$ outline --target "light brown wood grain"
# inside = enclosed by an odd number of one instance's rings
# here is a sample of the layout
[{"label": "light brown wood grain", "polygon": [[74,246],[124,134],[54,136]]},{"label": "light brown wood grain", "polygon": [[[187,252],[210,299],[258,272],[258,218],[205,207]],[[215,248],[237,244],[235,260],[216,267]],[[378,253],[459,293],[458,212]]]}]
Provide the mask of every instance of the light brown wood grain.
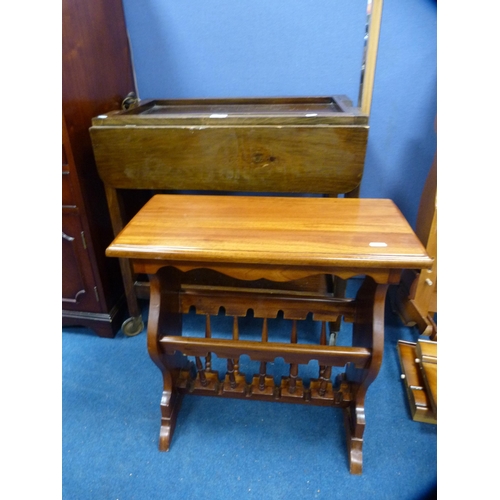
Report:
[{"label": "light brown wood grain", "polygon": [[345,193],[353,190],[360,184],[363,172],[368,131],[368,126],[160,126],[151,126],[118,126],[92,127],[90,131],[100,176],[104,183],[117,189],[207,190],[249,192],[279,192],[333,194]]},{"label": "light brown wood grain", "polygon": [[429,267],[432,263],[424,248],[393,201],[377,199],[285,198],[281,197],[174,195],[155,195],[118,236],[107,250],[108,256],[142,259],[152,259],[219,263],[258,264],[289,266],[313,266],[320,270],[332,267],[380,268],[395,269]]},{"label": "light brown wood grain", "polygon": [[383,6],[383,0],[372,0],[370,9],[370,19],[368,35],[368,41],[366,49],[365,64],[361,94],[359,104],[363,113],[370,116],[375,74],[381,21]]}]

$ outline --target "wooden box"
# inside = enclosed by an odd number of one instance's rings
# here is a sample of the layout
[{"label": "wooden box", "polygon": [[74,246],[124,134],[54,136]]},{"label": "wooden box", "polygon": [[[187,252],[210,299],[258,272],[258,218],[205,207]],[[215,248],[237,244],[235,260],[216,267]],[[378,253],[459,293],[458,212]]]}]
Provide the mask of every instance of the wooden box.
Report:
[{"label": "wooden box", "polygon": [[368,118],[344,96],[322,97],[169,100],[141,101],[139,106],[128,110],[99,116],[93,119],[90,131],[98,170],[104,184],[115,189],[150,189],[226,191],[273,193],[313,193],[334,195],[348,193],[357,190],[362,179],[368,132]]}]

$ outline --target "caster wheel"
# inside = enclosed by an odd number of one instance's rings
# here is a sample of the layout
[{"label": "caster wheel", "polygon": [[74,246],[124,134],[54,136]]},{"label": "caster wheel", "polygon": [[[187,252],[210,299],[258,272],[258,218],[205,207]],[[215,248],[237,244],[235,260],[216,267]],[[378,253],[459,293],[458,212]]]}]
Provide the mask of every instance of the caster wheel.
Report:
[{"label": "caster wheel", "polygon": [[133,336],[137,335],[143,331],[144,327],[144,323],[141,316],[133,317],[129,318],[123,322],[122,326],[122,330],[125,336]]}]

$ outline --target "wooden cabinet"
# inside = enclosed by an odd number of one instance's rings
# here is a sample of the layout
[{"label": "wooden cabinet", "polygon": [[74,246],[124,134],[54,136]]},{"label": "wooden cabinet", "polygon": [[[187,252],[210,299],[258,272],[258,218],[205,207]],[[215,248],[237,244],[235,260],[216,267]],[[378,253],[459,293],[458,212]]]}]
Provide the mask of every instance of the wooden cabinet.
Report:
[{"label": "wooden cabinet", "polygon": [[62,326],[87,326],[103,337],[113,337],[119,329],[125,313],[126,305],[119,265],[104,255],[105,248],[111,242],[113,235],[104,189],[96,169],[89,132],[92,118],[106,111],[121,109],[121,103],[127,95],[135,90],[128,40],[121,0],[99,0],[83,3],[76,0],[63,0],[62,76]]},{"label": "wooden cabinet", "polygon": [[[105,337],[114,337],[119,327],[121,297],[117,294],[112,296],[104,291],[101,276],[107,273],[107,269],[100,268],[97,264],[93,242],[93,234],[87,219],[87,212],[80,185],[65,122],[63,116],[62,133],[63,147],[62,176],[62,321],[63,325],[75,325],[89,327],[99,335]],[[117,292],[121,290],[118,286]]]}]

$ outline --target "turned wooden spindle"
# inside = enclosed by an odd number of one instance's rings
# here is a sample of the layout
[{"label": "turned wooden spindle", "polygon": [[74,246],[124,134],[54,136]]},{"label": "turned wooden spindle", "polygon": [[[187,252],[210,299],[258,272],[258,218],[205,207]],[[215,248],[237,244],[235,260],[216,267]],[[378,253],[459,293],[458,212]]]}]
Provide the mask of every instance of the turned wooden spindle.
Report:
[{"label": "turned wooden spindle", "polygon": [[[298,374],[298,364],[291,364],[290,366],[289,385],[288,389],[291,394],[295,393],[296,387],[296,381]],[[297,341],[297,323],[294,319],[292,325],[291,339],[291,343],[296,345]]]},{"label": "turned wooden spindle", "polygon": [[324,396],[326,392],[327,389],[327,385],[330,380],[332,371],[332,367],[330,366],[326,366],[320,376],[320,386],[318,392],[320,396]]},{"label": "turned wooden spindle", "polygon": [[[327,366],[321,365],[319,368],[319,373],[320,385],[318,390],[319,396],[324,396],[326,393],[328,381],[330,380],[332,371],[332,366]],[[327,340],[326,323],[327,322],[323,321],[321,326],[320,341],[320,345],[327,345]]]},{"label": "turned wooden spindle", "polygon": [[235,367],[233,359],[229,358],[227,360],[227,373],[229,378],[230,386],[232,389],[236,388],[237,384],[235,376]]},{"label": "turned wooden spindle", "polygon": [[208,381],[205,374],[205,370],[201,361],[200,357],[196,356],[195,359],[196,366],[200,381],[201,385],[205,388],[208,384]]},{"label": "turned wooden spindle", "polygon": [[[205,330],[205,338],[211,338],[211,330],[210,315],[206,313]],[[211,371],[211,361],[212,359],[211,352],[209,352],[206,357],[205,360],[205,367],[206,371]]]},{"label": "turned wooden spindle", "polygon": [[[233,358],[235,359],[227,358],[227,373],[229,377],[230,385],[232,389],[236,388],[237,384],[235,375],[239,373],[239,358]],[[232,334],[233,340],[239,340],[238,320],[237,316],[233,316],[233,330]]]},{"label": "turned wooden spindle", "polygon": [[[321,326],[320,341],[320,345],[326,345],[326,323],[327,322],[323,321]],[[322,378],[323,375],[326,367],[324,365],[320,365],[319,368],[319,378]]]},{"label": "turned wooden spindle", "polygon": [[[266,362],[261,362],[260,364],[259,379],[259,388],[260,392],[265,390],[266,367]],[[268,340],[268,331],[267,318],[264,318],[263,322],[262,333],[262,342],[267,344]]]},{"label": "turned wooden spindle", "polygon": [[[239,339],[238,316],[234,316],[233,319],[233,333],[232,331],[233,336],[233,340],[238,341]],[[234,368],[235,374],[239,374],[239,357],[238,357],[234,359]]]}]

